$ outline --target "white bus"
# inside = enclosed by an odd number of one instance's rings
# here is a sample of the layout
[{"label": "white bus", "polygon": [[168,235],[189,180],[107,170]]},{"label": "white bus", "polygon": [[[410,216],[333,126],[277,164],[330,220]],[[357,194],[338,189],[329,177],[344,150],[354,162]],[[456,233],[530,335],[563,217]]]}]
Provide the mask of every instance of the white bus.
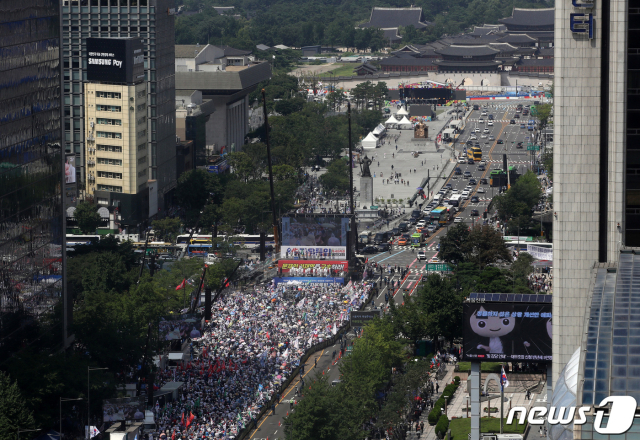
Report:
[{"label": "white bus", "polygon": [[452,196],[451,196],[448,203],[449,203],[450,206],[457,207],[459,206],[460,202],[462,199],[462,195],[460,194],[456,194]]}]

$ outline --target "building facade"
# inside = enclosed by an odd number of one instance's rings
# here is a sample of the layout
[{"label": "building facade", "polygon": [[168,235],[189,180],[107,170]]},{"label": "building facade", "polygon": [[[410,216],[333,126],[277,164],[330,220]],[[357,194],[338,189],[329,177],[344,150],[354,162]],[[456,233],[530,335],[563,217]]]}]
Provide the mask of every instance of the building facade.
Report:
[{"label": "building facade", "polygon": [[0,245],[2,282],[0,286],[0,357],[6,359],[9,352],[33,342],[29,324],[39,317],[52,311],[55,304],[62,299],[64,314],[63,328],[54,331],[62,337],[58,340],[66,345],[68,340],[67,327],[71,314],[71,302],[67,300],[64,283],[64,238],[63,195],[65,163],[62,144],[62,110],[60,48],[60,13],[58,0],[5,0],[0,3],[0,46],[3,52],[0,70],[0,227],[2,234]]},{"label": "building facade", "polygon": [[639,105],[633,97],[636,74],[633,58],[639,52],[634,46],[640,45],[637,39],[629,38],[631,18],[638,9],[630,10],[627,0],[605,0],[595,3],[580,3],[581,7],[574,7],[570,1],[557,3],[555,13],[555,33],[554,142],[562,147],[554,150],[554,209],[553,236],[554,240],[553,383],[581,343],[588,296],[595,284],[592,269],[598,265],[617,264],[622,247],[640,245],[638,206],[640,160],[635,155]]},{"label": "building facade", "polygon": [[148,178],[157,181],[158,193],[158,208],[163,211],[170,198],[170,191],[176,186],[175,163],[175,77],[174,58],[175,19],[174,0],[89,0],[85,1],[63,0],[63,58],[65,103],[64,108],[66,118],[64,130],[66,150],[75,153],[78,181],[85,182],[86,172],[87,133],[85,129],[84,85],[87,80],[87,64],[86,39],[92,37],[110,38],[117,37],[141,37],[144,47],[145,79],[147,83],[147,118]]}]

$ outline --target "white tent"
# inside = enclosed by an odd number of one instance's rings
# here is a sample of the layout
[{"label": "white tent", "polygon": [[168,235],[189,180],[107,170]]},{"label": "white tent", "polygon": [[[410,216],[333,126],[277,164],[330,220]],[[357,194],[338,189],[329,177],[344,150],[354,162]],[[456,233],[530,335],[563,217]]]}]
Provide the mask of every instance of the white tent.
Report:
[{"label": "white tent", "polygon": [[372,133],[377,136],[380,137],[386,130],[385,126],[383,124],[379,124],[373,131]]},{"label": "white tent", "polygon": [[412,127],[412,125],[411,121],[408,120],[406,116],[404,116],[401,121],[397,123],[397,128],[400,129],[411,129]]},{"label": "white tent", "polygon": [[392,115],[391,115],[387,121],[385,121],[384,125],[388,128],[394,127],[397,123],[398,122],[396,118]]},{"label": "white tent", "polygon": [[372,132],[370,132],[361,142],[362,148],[367,149],[374,149],[376,148],[378,143],[378,139],[376,138]]},{"label": "white tent", "polygon": [[409,114],[409,112],[402,107],[401,107],[396,114],[396,115],[401,116],[408,116]]}]

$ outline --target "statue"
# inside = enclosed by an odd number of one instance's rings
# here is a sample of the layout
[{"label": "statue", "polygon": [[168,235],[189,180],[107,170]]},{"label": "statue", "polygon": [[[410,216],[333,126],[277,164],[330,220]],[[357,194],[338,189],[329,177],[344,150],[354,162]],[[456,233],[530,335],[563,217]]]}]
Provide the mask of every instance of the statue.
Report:
[{"label": "statue", "polygon": [[427,138],[428,136],[428,128],[425,123],[421,122],[420,122],[415,125],[414,130],[414,138]]},{"label": "statue", "polygon": [[365,155],[361,162],[362,166],[361,175],[361,177],[372,177],[371,174],[369,166],[372,162],[372,160],[370,159]]}]

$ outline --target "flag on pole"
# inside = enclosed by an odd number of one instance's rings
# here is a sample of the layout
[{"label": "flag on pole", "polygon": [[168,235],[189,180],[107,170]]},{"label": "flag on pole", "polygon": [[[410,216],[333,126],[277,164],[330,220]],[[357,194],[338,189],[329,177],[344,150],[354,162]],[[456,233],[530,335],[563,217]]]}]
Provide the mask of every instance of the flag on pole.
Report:
[{"label": "flag on pole", "polygon": [[191,411],[187,421],[186,426],[189,427],[189,426],[193,421],[195,417]]},{"label": "flag on pole", "polygon": [[90,426],[90,430],[89,428],[90,434],[90,438],[93,438],[97,436],[100,432],[97,428],[96,426]]},{"label": "flag on pole", "polygon": [[501,368],[501,384],[503,391],[504,389],[504,388],[509,386],[509,384],[503,365]]},{"label": "flag on pole", "polygon": [[180,290],[185,288],[186,284],[186,277],[176,288],[175,290]]},{"label": "flag on pole", "polygon": [[183,410],[181,418],[181,423],[179,424],[184,425],[184,412]]}]

